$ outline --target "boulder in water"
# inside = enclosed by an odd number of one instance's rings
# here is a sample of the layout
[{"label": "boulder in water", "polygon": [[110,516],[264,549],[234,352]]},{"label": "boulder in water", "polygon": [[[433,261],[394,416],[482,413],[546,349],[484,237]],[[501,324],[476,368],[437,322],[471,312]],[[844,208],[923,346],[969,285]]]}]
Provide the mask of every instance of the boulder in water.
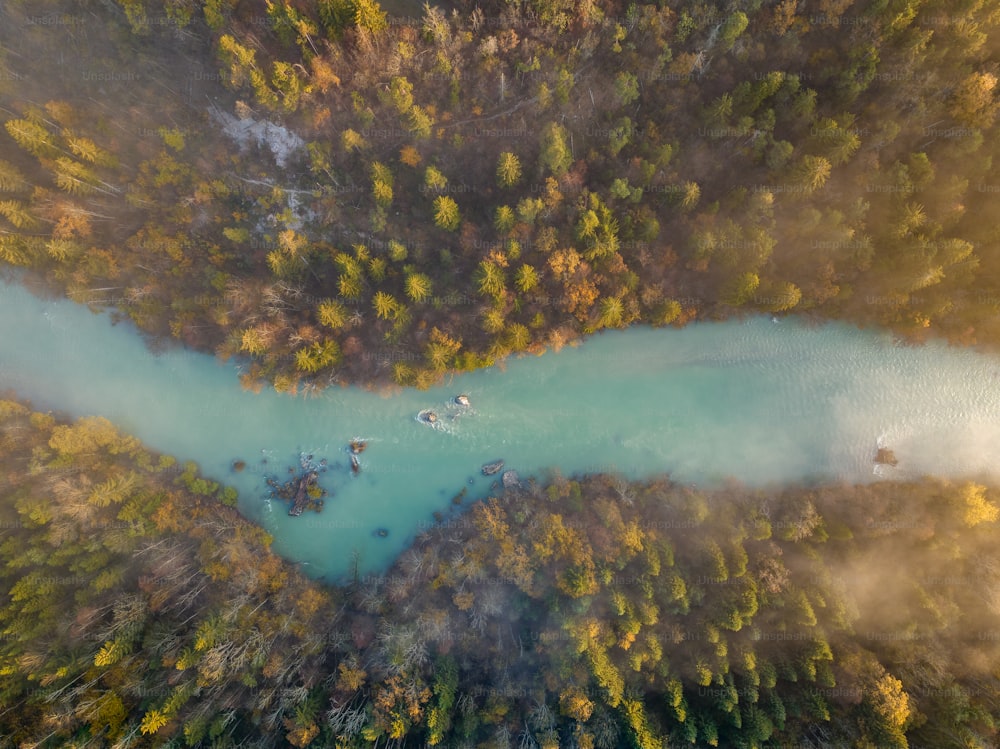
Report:
[{"label": "boulder in water", "polygon": [[891,449],[880,447],[874,459],[874,463],[881,465],[897,466],[898,460]]},{"label": "boulder in water", "polygon": [[504,460],[497,460],[483,465],[481,471],[484,476],[489,476],[497,474],[504,466]]}]

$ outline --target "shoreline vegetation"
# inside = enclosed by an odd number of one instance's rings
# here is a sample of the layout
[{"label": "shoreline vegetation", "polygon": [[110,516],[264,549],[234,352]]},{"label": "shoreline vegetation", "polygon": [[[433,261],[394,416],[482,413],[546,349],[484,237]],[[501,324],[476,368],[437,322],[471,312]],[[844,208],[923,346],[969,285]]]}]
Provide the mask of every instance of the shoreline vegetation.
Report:
[{"label": "shoreline vegetation", "polygon": [[988,747],[997,741],[1000,713],[998,606],[1000,489],[971,482],[925,481],[748,490],[734,482],[712,493],[659,478],[633,482],[606,475],[522,479],[518,490],[485,497],[420,534],[384,575],[355,575],[336,586],[313,581],[269,551],[270,536],[234,511],[227,490],[198,476],[197,467],[154,454],[98,417],[67,423],[7,399],[0,411],[0,746],[361,747],[365,746],[536,747],[717,746]]},{"label": "shoreline vegetation", "polygon": [[[786,0],[729,7],[690,0],[661,4],[587,0],[457,0],[390,15],[374,0],[13,0],[0,4],[0,263],[31,285],[132,321],[154,346],[176,345],[247,360],[242,384],[288,392],[344,384],[427,388],[445,377],[636,323],[667,326],[761,312],[884,327],[910,342],[938,336],[962,347],[1000,345],[1000,231],[997,227],[1000,13],[986,0]],[[322,584],[270,551],[271,536],[236,512],[236,491],[150,450],[99,416],[68,422],[9,398],[0,405],[0,747],[508,747],[597,749],[711,746],[991,747],[1000,739],[1000,550],[1000,486],[939,480],[748,489],[735,481],[711,492],[658,477],[632,483],[615,476],[500,475],[491,497],[456,493],[453,511],[417,537],[386,572]],[[303,504],[321,489],[300,477],[288,489]],[[892,450],[879,447],[874,464],[894,466]]]},{"label": "shoreline vegetation", "polygon": [[749,313],[790,314],[884,327],[913,342],[939,336],[961,346],[1000,344],[1000,246],[994,221],[1000,187],[992,166],[997,148],[998,15],[990,4],[906,1],[864,6],[828,0],[796,0],[729,11],[687,0],[670,5],[534,0],[424,7],[412,15],[389,15],[373,1],[118,0],[114,3],[45,1],[5,3],[0,28],[0,145],[0,262],[23,269],[69,298],[129,318],[157,345],[181,344],[226,357],[247,357],[244,385],[289,391],[340,383],[429,387],[449,372],[485,367],[515,353],[553,350],[597,331],[641,323],[670,326]]}]

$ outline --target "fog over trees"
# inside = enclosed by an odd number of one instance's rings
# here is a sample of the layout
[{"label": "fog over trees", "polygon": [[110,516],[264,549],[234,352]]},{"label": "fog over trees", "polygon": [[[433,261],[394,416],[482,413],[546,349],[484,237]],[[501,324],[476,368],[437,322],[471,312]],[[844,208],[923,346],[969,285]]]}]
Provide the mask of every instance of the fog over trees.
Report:
[{"label": "fog over trees", "polygon": [[4,672],[0,732],[9,746],[366,746],[370,745],[652,747],[666,742],[702,746],[990,746],[996,739],[1000,692],[995,673],[1000,635],[995,627],[1000,578],[995,541],[1000,495],[994,486],[937,480],[748,490],[737,483],[710,493],[659,479],[633,483],[608,474],[568,479],[557,472],[476,502],[423,531],[386,574],[352,576],[333,587],[310,579],[269,551],[270,537],[231,509],[232,492],[199,476],[196,468],[150,452],[101,418],[68,423],[6,400],[0,404],[0,447],[4,464],[0,665]]},{"label": "fog over trees", "polygon": [[[246,362],[241,384],[293,393],[339,384],[430,387],[447,377],[628,325],[678,326],[757,312],[888,328],[909,344],[936,338],[995,351],[1000,343],[1000,179],[996,174],[1000,11],[988,0],[932,0],[618,3],[613,0],[455,0],[445,5],[363,0],[10,0],[0,6],[0,265],[3,273],[133,322],[155,348],[177,344]],[[486,496],[456,495],[455,510],[418,536],[385,574],[317,582],[270,550],[271,536],[236,512],[236,491],[145,446],[102,417],[68,418],[35,410],[11,392],[0,404],[0,747],[664,747],[992,747],[998,742],[999,488],[982,478],[747,488],[735,480],[709,491],[661,477],[562,476],[557,468]]]}]

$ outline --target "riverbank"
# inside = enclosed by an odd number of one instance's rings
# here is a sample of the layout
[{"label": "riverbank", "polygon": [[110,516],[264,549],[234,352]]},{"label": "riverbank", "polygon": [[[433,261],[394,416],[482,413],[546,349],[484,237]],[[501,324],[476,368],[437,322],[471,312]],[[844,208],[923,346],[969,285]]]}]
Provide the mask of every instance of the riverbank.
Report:
[{"label": "riverbank", "polygon": [[987,745],[997,739],[1000,687],[993,676],[1000,654],[988,595],[1000,587],[996,532],[1000,509],[1000,487],[940,480],[701,490],[660,478],[635,482],[604,474],[531,482],[496,499],[476,493],[466,512],[425,527],[386,572],[365,575],[357,566],[340,587],[323,585],[271,551],[269,534],[238,515],[197,469],[153,452],[100,418],[64,423],[12,401],[0,401],[0,585],[0,657],[5,665],[0,734],[22,744],[123,738],[142,749],[176,739],[200,747],[222,729],[234,744],[362,747],[383,740],[449,745],[486,742],[500,733],[541,744],[571,735],[583,746],[612,748],[624,740],[646,747],[689,740],[729,747],[745,740],[799,745],[821,729],[830,743],[865,740],[876,745],[931,745],[942,732],[960,732]]},{"label": "riverbank", "polygon": [[[0,285],[0,387],[12,388],[39,405],[79,416],[100,414],[161,451],[197,462],[212,480],[229,482],[240,492],[240,510],[274,534],[278,552],[309,564],[314,575],[338,580],[352,564],[351,550],[358,549],[362,571],[383,570],[434,512],[447,510],[458,486],[484,492],[496,477],[481,476],[482,466],[498,459],[522,477],[543,476],[555,465],[566,475],[603,472],[634,479],[667,471],[679,482],[715,487],[734,477],[748,486],[765,487],[791,482],[906,480],[929,474],[954,477],[995,476],[1000,460],[1000,392],[993,385],[1000,370],[999,358],[933,344],[918,348],[895,345],[893,339],[839,325],[810,326],[788,318],[776,324],[768,318],[691,325],[681,330],[635,329],[593,338],[581,346],[455,377],[449,386],[420,391],[408,387],[390,395],[343,387],[300,398],[268,391],[255,394],[237,388],[238,368],[184,349],[152,354],[135,331],[69,302],[40,300],[16,285]],[[330,458],[323,485],[335,498],[321,513],[289,518],[284,503],[268,503],[265,476],[297,463],[302,453]],[[362,470],[354,476],[347,447],[353,439],[366,442]],[[872,465],[878,446],[893,450],[897,465]],[[428,408],[440,417],[434,426],[419,422],[417,415]],[[469,408],[454,403],[458,394],[469,395]],[[246,462],[242,473],[231,472],[234,459]]]},{"label": "riverbank", "polygon": [[[988,101],[996,76],[982,71],[977,44],[951,44],[929,18],[912,18],[906,33],[856,37],[861,29],[896,28],[892,11],[872,9],[843,23],[772,18],[771,7],[734,11],[725,18],[687,1],[672,9],[638,5],[627,23],[611,5],[581,21],[564,9],[521,6],[480,12],[372,8],[361,28],[349,14],[308,11],[251,0],[235,10],[131,13],[94,9],[88,45],[80,45],[76,23],[37,23],[38,18],[78,18],[70,0],[45,0],[46,11],[4,7],[0,41],[11,53],[0,84],[5,113],[0,261],[32,271],[77,303],[115,309],[155,339],[251,360],[244,382],[291,392],[343,384],[390,383],[427,388],[454,374],[489,367],[513,354],[557,349],[590,333],[641,323],[664,326],[743,314],[796,312],[887,329],[911,341],[934,337],[964,346],[998,345],[997,239],[984,217],[996,213],[996,106]],[[980,8],[969,22],[994,29],[998,21]],[[849,60],[849,69],[828,65],[820,49]],[[909,34],[926,36],[915,58]],[[80,75],[67,76],[66,49]]]}]

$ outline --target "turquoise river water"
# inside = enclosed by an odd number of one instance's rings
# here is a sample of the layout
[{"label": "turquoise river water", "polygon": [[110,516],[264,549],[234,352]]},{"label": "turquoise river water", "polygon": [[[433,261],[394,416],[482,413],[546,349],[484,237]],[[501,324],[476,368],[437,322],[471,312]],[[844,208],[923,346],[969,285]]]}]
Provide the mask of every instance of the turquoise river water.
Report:
[{"label": "turquoise river water", "polygon": [[[634,329],[603,334],[561,352],[509,360],[505,366],[457,376],[445,387],[380,394],[353,388],[332,388],[310,397],[244,392],[237,379],[237,365],[181,349],[153,355],[135,330],[71,302],[40,300],[18,285],[0,283],[0,386],[32,400],[35,407],[81,415],[103,415],[156,450],[198,462],[205,474],[240,490],[240,510],[275,534],[275,551],[302,564],[312,576],[334,579],[346,573],[355,549],[363,572],[382,570],[466,485],[472,498],[489,490],[492,479],[479,476],[480,465],[499,458],[526,478],[556,466],[565,474],[610,470],[632,478],[667,472],[677,481],[713,484],[732,476],[749,485],[830,479],[855,481],[936,474],[955,477],[1000,474],[1000,357],[934,344],[918,348],[894,345],[891,337],[835,324],[814,328],[792,318],[774,322],[767,318],[693,325],[681,330]],[[290,518],[285,504],[265,498],[264,472],[284,473],[301,451],[329,461],[321,483],[332,493],[322,513]],[[352,437],[369,440],[358,476],[351,476],[345,447]],[[900,462],[897,468],[872,465],[877,445],[891,446]],[[418,422],[414,416],[429,407],[441,416],[437,428]],[[463,410],[450,402],[459,393],[468,394],[472,407]],[[248,463],[242,474],[231,471],[236,458]],[[388,538],[374,536],[376,528],[388,529]]]}]

